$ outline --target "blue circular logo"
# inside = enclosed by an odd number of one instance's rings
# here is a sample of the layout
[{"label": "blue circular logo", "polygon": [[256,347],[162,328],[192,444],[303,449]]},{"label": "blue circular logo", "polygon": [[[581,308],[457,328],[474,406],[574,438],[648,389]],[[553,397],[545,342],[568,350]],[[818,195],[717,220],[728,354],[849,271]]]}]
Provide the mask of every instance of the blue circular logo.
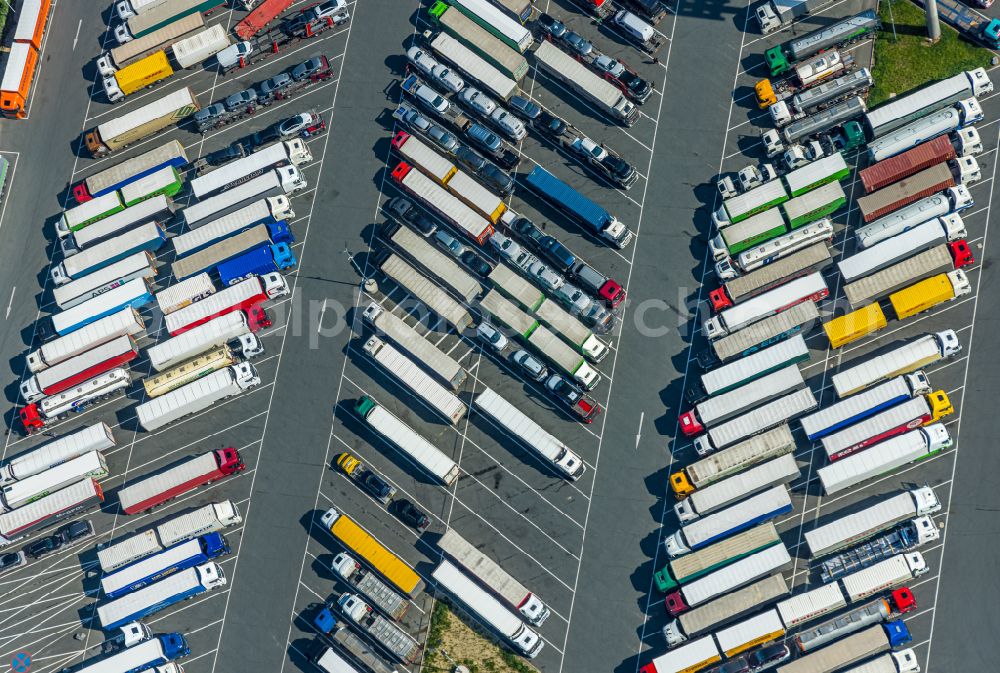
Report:
[{"label": "blue circular logo", "polygon": [[11,661],[11,669],[16,673],[26,673],[31,668],[31,656],[26,652],[20,652],[15,654]]}]

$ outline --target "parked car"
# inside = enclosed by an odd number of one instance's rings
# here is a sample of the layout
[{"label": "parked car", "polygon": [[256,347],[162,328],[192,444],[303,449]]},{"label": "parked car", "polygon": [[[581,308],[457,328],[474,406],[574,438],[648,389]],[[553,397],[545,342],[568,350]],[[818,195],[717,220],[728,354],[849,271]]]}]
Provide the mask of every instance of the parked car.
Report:
[{"label": "parked car", "polygon": [[0,555],[0,575],[23,566],[27,564],[27,559],[24,551],[18,551],[16,552],[10,552]]},{"label": "parked car", "polygon": [[436,114],[444,114],[448,112],[451,106],[448,100],[431,87],[422,83],[418,83],[408,91],[414,98],[418,104]]},{"label": "parked car", "polygon": [[495,352],[500,354],[506,348],[509,342],[506,336],[490,323],[483,321],[476,328],[477,337]]},{"label": "parked car", "polygon": [[221,123],[228,117],[228,113],[224,104],[220,103],[215,103],[198,110],[193,116],[193,120],[199,131],[207,130]]},{"label": "parked car", "polygon": [[576,258],[571,251],[552,236],[544,236],[538,243],[539,249],[542,253],[552,264],[555,268],[561,272],[565,272],[571,268],[576,262]]},{"label": "parked car", "polygon": [[538,382],[544,381],[548,374],[548,370],[544,363],[526,350],[520,349],[511,354],[509,358],[525,375],[532,380]]},{"label": "parked car", "polygon": [[652,41],[655,35],[655,31],[653,27],[633,13],[626,10],[619,10],[613,18],[612,22],[627,38],[639,47],[644,47]]},{"label": "parked car", "polygon": [[29,557],[36,560],[42,557],[55,552],[62,547],[65,543],[61,535],[57,534],[42,537],[28,545],[24,550]]},{"label": "parked car", "polygon": [[497,108],[497,103],[488,96],[478,89],[470,86],[465,88],[458,94],[458,98],[461,102],[474,111],[484,116],[489,117]]},{"label": "parked car", "polygon": [[346,0],[326,0],[304,10],[306,12],[310,12],[312,17],[316,19],[326,18],[336,16],[342,14],[347,11],[347,7]]},{"label": "parked car", "polygon": [[477,174],[488,186],[504,195],[508,195],[513,193],[515,186],[515,181],[511,176],[492,163],[487,162],[486,164]]},{"label": "parked car", "polygon": [[522,266],[538,260],[535,257],[523,249],[517,242],[510,238],[499,233],[493,233],[489,239],[490,243],[495,247],[500,255],[516,266],[524,268]]},{"label": "parked car", "polygon": [[531,121],[537,119],[542,113],[542,108],[537,104],[525,97],[518,95],[514,95],[507,102],[508,107],[516,114],[526,120]]},{"label": "parked car", "polygon": [[750,667],[745,657],[738,657],[710,669],[707,673],[750,673]]},{"label": "parked car", "polygon": [[645,102],[652,92],[652,85],[637,74],[626,67],[622,62],[602,54],[593,61],[595,67],[602,71],[606,78],[618,84],[626,94],[640,102]]},{"label": "parked car", "polygon": [[592,423],[594,419],[601,410],[600,405],[591,397],[585,394],[581,389],[559,374],[553,374],[545,383],[545,388],[578,419],[587,424]]},{"label": "parked car", "polygon": [[393,503],[392,510],[395,515],[403,522],[419,531],[426,529],[430,523],[429,517],[408,500],[398,500]]},{"label": "parked car", "polygon": [[455,159],[472,173],[478,173],[486,167],[489,163],[486,159],[467,146],[461,144],[455,150],[453,155]]},{"label": "parked car", "polygon": [[280,73],[266,80],[258,85],[260,98],[270,98],[282,94],[292,85],[294,81],[290,75],[286,73]]},{"label": "parked car", "polygon": [[562,41],[566,44],[575,52],[582,56],[588,56],[593,50],[593,44],[578,34],[572,31],[568,31],[562,35]]},{"label": "parked car", "polygon": [[542,111],[540,115],[533,121],[533,126],[540,132],[552,138],[558,138],[564,134],[568,127],[568,123],[556,116],[552,115],[548,112]]},{"label": "parked car", "polygon": [[438,224],[425,214],[408,199],[404,197],[394,197],[387,203],[386,207],[391,214],[398,219],[408,224],[425,237],[432,235],[438,228]]},{"label": "parked car", "polygon": [[546,13],[541,13],[535,23],[543,33],[550,35],[554,38],[558,39],[562,38],[567,31],[565,24]]},{"label": "parked car", "polygon": [[561,276],[550,268],[544,262],[536,261],[529,265],[527,272],[532,279],[546,290],[551,291],[559,290],[565,282]]},{"label": "parked car", "polygon": [[237,112],[251,107],[256,103],[258,96],[257,90],[249,88],[233,94],[227,97],[224,102],[225,108],[231,112]]},{"label": "parked car", "polygon": [[435,125],[417,109],[405,102],[401,102],[392,116],[401,122],[410,129],[426,133],[426,132]]},{"label": "parked car", "polygon": [[292,79],[296,81],[302,81],[308,79],[318,80],[319,79],[325,79],[332,75],[327,57],[325,56],[314,57],[295,67],[291,72]]},{"label": "parked car", "polygon": [[462,243],[443,229],[438,229],[433,235],[436,242],[450,254],[454,257],[459,258],[467,249]]},{"label": "parked car", "polygon": [[459,142],[456,136],[442,127],[432,123],[430,128],[426,131],[426,135],[440,147],[450,153],[456,150],[459,146]]},{"label": "parked car", "polygon": [[465,86],[464,80],[455,71],[440,63],[419,46],[411,46],[407,52],[407,57],[423,75],[447,91],[453,93],[461,91]]},{"label": "parked car", "polygon": [[325,123],[320,115],[312,110],[308,112],[300,113],[281,122],[277,126],[279,134],[284,138],[292,137],[297,135],[306,138],[317,134],[323,131],[326,127]]},{"label": "parked car", "polygon": [[96,533],[92,522],[88,520],[79,520],[71,523],[59,529],[58,534],[61,535],[65,544],[69,544],[92,536]]},{"label": "parked car", "polygon": [[245,153],[250,154],[258,149],[281,139],[281,136],[276,125],[271,125],[263,130],[256,132],[237,141],[241,144]]},{"label": "parked car", "polygon": [[479,123],[473,123],[465,131],[468,138],[478,147],[482,149],[488,154],[505,170],[511,170],[516,167],[520,160],[516,152],[507,149],[502,140],[494,133]]},{"label": "parked car", "polygon": [[771,668],[784,661],[790,658],[791,654],[790,648],[784,644],[775,644],[763,647],[748,654],[746,658],[752,672],[755,673]]},{"label": "parked car", "polygon": [[492,270],[492,266],[485,261],[472,250],[468,250],[460,255],[460,260],[475,273],[481,277],[487,277]]},{"label": "parked car", "polygon": [[517,217],[511,225],[512,230],[534,247],[539,246],[545,235],[532,221],[524,217]]},{"label": "parked car", "polygon": [[522,122],[512,114],[499,107],[489,116],[493,123],[512,139],[515,141],[520,141],[526,136],[527,132]]},{"label": "parked car", "polygon": [[234,142],[229,145],[208,154],[203,157],[206,163],[211,166],[220,166],[233,160],[243,158],[246,154],[241,144]]}]

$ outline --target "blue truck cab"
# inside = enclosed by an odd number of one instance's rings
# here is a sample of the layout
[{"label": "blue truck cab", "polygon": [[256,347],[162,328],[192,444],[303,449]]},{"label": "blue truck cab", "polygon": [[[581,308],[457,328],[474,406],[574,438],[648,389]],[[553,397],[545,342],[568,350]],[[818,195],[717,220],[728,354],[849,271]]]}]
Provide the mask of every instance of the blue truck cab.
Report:
[{"label": "blue truck cab", "polygon": [[223,285],[233,285],[251,276],[260,276],[265,274],[293,268],[297,265],[297,260],[287,243],[273,243],[275,244],[258,247],[220,264],[216,268]]},{"label": "blue truck cab", "polygon": [[325,603],[318,611],[313,620],[313,624],[320,633],[326,635],[332,634],[337,629],[337,620],[332,611],[332,607],[333,603]]},{"label": "blue truck cab", "polygon": [[[101,578],[102,586],[107,597],[113,599],[139,589],[145,586],[182,570],[206,563],[220,556],[229,554],[231,550],[225,538],[218,532],[211,532],[194,539],[182,542],[154,555],[137,560]],[[115,579],[122,576],[123,572],[125,577],[131,575],[139,575],[133,580],[123,584]],[[179,556],[178,548],[188,549],[184,556]]]},{"label": "blue truck cab", "polygon": [[899,646],[912,641],[912,637],[905,624],[902,620],[896,620],[884,624],[883,627],[886,633],[891,648],[895,648]]}]

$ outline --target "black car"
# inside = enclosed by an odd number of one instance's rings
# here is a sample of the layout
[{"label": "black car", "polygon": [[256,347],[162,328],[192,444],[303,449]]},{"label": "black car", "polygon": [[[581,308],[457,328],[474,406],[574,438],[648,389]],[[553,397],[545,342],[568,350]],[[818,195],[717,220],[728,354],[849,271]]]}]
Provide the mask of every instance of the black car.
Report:
[{"label": "black car", "polygon": [[511,224],[511,228],[522,238],[536,248],[540,246],[541,242],[546,236],[532,221],[524,217],[519,217]]},{"label": "black car", "polygon": [[460,255],[460,260],[468,267],[481,277],[487,277],[492,270],[492,267],[474,252],[469,250]]},{"label": "black car", "polygon": [[390,485],[379,475],[367,469],[359,481],[364,489],[377,499],[384,502],[390,499],[396,490]]},{"label": "black car", "polygon": [[555,238],[551,236],[544,236],[538,244],[539,250],[556,269],[561,272],[565,272],[575,264],[576,260],[575,255]]},{"label": "black car", "polygon": [[220,166],[230,161],[242,158],[246,156],[244,149],[237,141],[223,148],[207,154],[204,158],[205,162],[211,166]]},{"label": "black car", "polygon": [[275,124],[261,131],[252,134],[238,141],[247,155],[266,145],[277,141],[281,139],[280,131]]},{"label": "black car", "polygon": [[65,544],[68,544],[83,539],[87,538],[93,535],[95,531],[92,523],[88,520],[81,520],[69,524],[59,529],[58,533],[62,538]]},{"label": "black car", "polygon": [[12,552],[0,555],[0,573],[4,573],[26,564],[27,562],[24,551]]},{"label": "black car", "polygon": [[424,236],[430,236],[437,230],[438,226],[433,220],[428,217],[408,199],[403,197],[395,197],[388,202],[386,207],[391,214],[398,219],[408,224]]},{"label": "black car", "polygon": [[53,534],[39,539],[27,546],[24,551],[29,556],[33,559],[37,559],[54,552],[61,548],[66,543],[60,534]]},{"label": "black car", "polygon": [[749,654],[746,658],[751,668],[754,673],[770,668],[786,660],[792,655],[787,645],[781,644],[776,644],[764,647]]},{"label": "black car", "polygon": [[464,145],[460,145],[454,152],[453,155],[460,163],[474,173],[478,173],[486,167],[489,163],[487,160],[470,148]]},{"label": "black car", "polygon": [[477,174],[488,186],[505,195],[513,194],[515,185],[515,181],[510,175],[491,163],[487,163]]},{"label": "black car", "polygon": [[524,119],[530,121],[537,119],[543,112],[541,107],[537,104],[522,96],[514,95],[506,102],[511,111]]},{"label": "black car", "polygon": [[551,137],[556,138],[564,134],[568,126],[566,122],[560,118],[550,114],[549,112],[542,111],[540,115],[533,121],[533,125],[538,131]]},{"label": "black car", "polygon": [[424,530],[430,525],[430,518],[408,500],[398,500],[393,509],[396,516],[402,521],[408,525],[418,530]]},{"label": "black car", "polygon": [[633,167],[627,162],[619,157],[609,153],[599,162],[615,180],[624,184],[633,175],[634,171]]}]

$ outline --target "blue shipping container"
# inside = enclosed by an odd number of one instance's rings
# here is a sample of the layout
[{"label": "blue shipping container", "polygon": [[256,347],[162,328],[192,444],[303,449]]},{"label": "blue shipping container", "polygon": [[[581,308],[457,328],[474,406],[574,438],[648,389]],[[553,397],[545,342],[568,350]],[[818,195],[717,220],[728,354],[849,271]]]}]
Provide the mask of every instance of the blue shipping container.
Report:
[{"label": "blue shipping container", "polygon": [[279,243],[274,245],[258,247],[235,258],[218,265],[217,270],[223,285],[233,285],[250,276],[257,276],[273,272],[292,268],[297,264],[297,260],[287,244]]},{"label": "blue shipping container", "polygon": [[548,201],[568,212],[588,226],[596,233],[601,233],[614,219],[609,212],[590,199],[584,196],[564,182],[557,178],[540,166],[536,166],[527,177],[528,186]]}]

